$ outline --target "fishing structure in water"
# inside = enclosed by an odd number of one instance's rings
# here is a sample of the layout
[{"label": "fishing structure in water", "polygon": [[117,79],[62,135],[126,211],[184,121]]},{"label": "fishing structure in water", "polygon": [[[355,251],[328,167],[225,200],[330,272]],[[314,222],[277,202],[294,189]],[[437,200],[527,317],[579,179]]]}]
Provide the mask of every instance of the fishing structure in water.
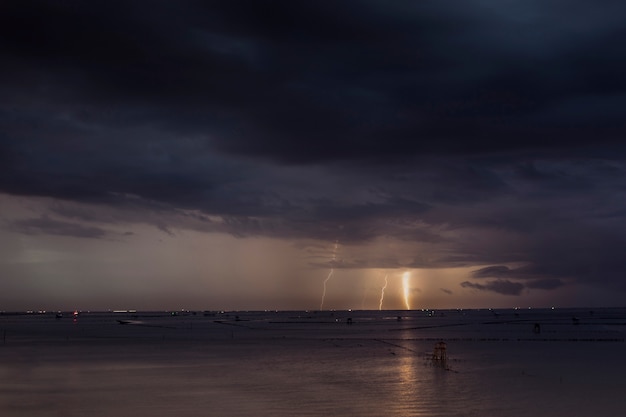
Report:
[{"label": "fishing structure in water", "polygon": [[447,370],[449,369],[448,365],[447,346],[445,342],[441,341],[435,345],[431,359],[432,364],[435,366],[440,367]]}]

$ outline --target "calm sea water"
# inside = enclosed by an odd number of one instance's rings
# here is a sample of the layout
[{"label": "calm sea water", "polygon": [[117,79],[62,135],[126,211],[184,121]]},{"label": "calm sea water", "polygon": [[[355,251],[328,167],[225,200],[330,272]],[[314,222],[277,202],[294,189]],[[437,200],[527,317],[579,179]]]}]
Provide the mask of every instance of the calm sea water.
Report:
[{"label": "calm sea water", "polygon": [[[454,311],[432,312],[253,312],[171,315],[163,313],[123,314],[87,313],[56,319],[53,314],[1,315],[0,325],[0,416],[17,416],[309,416],[559,416],[622,415],[626,405],[626,345],[624,341],[626,310]],[[448,356],[447,369],[431,361],[433,349],[438,341],[445,341]],[[130,324],[120,325],[117,320],[130,320]]]}]

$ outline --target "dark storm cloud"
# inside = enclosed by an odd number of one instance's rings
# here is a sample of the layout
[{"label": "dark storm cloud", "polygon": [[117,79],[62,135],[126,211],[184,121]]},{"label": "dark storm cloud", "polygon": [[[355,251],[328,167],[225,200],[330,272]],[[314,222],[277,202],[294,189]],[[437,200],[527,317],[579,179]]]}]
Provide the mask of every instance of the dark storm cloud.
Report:
[{"label": "dark storm cloud", "polygon": [[510,275],[511,269],[506,266],[489,266],[491,267],[486,267],[472,272],[472,278],[484,278],[501,277]]},{"label": "dark storm cloud", "polygon": [[[397,2],[392,6],[376,2],[342,2],[331,6],[312,2],[213,2],[207,5],[195,2],[25,2],[4,4],[1,25],[3,67],[4,117],[15,119],[14,109],[25,122],[35,117],[40,129],[70,132],[82,125],[129,126],[153,125],[173,131],[203,135],[211,145],[223,151],[278,159],[286,162],[395,157],[428,153],[470,153],[534,149],[560,149],[566,142],[570,152],[588,144],[591,132],[595,142],[618,143],[625,129],[621,109],[626,99],[626,54],[620,46],[626,32],[617,16],[625,7],[609,1],[601,7],[578,2],[563,10],[541,1],[504,5],[469,2],[458,8],[444,2]],[[15,126],[7,132],[13,137],[19,130]]]},{"label": "dark storm cloud", "polygon": [[460,284],[462,288],[469,288],[478,290],[483,291],[489,291],[504,295],[512,295],[519,296],[525,285],[507,280],[498,280],[489,281],[485,284],[481,284],[465,281]]},{"label": "dark storm cloud", "polygon": [[11,225],[11,229],[23,233],[33,235],[42,234],[46,234],[86,238],[104,238],[108,233],[103,229],[97,227],[85,226],[80,224],[52,219],[46,216],[38,218],[32,218],[16,221]]},{"label": "dark storm cloud", "polygon": [[509,270],[505,273],[496,273],[501,267],[497,266],[495,267],[488,267],[475,272],[471,275],[475,278],[492,277],[499,277],[495,280],[488,281],[484,284],[467,281],[462,282],[460,285],[465,288],[470,288],[485,291],[490,291],[501,294],[508,295],[520,295],[524,288],[532,289],[553,290],[561,287],[566,284],[560,279],[556,278],[533,279],[521,283],[502,278],[506,276],[514,278],[520,278]]},{"label": "dark storm cloud", "polygon": [[558,288],[565,284],[559,279],[553,278],[547,278],[545,279],[540,279],[531,281],[526,283],[526,287],[533,289],[541,289],[550,290]]},{"label": "dark storm cloud", "polygon": [[[624,287],[624,250],[626,174],[624,136],[626,132],[626,48],[626,5],[620,1],[407,1],[362,1],[312,2],[230,0],[219,2],[173,1],[11,1],[0,4],[0,192],[24,196],[44,196],[75,203],[106,205],[119,211],[78,212],[70,205],[52,207],[50,212],[66,218],[68,225],[21,224],[23,232],[56,232],[84,222],[146,222],[173,236],[179,226],[240,236],[303,237],[357,243],[385,236],[428,245],[431,254],[411,253],[414,267],[489,266],[473,273],[482,284],[466,283],[469,287],[509,294],[521,292],[521,287],[552,289],[575,280]],[[381,266],[408,265],[385,255],[375,261],[359,258],[345,261],[343,265]],[[167,212],[176,218],[174,225],[165,220]],[[510,262],[526,266],[509,269]]]},{"label": "dark storm cloud", "polygon": [[[472,272],[471,276],[476,279],[487,278],[497,278],[498,282],[507,278],[514,279],[521,279],[526,281],[522,285],[530,289],[537,289],[552,290],[561,287],[565,284],[563,279],[555,278],[538,278],[538,277],[555,275],[560,276],[565,279],[571,278],[580,274],[573,274],[570,266],[568,272],[562,271],[540,271],[541,267],[533,266],[529,266],[517,268],[511,268],[501,265],[496,265],[483,268]],[[466,286],[481,289],[479,284],[475,284],[467,283]],[[559,259],[555,264],[567,264],[566,259]],[[591,279],[596,277],[587,277]]]}]

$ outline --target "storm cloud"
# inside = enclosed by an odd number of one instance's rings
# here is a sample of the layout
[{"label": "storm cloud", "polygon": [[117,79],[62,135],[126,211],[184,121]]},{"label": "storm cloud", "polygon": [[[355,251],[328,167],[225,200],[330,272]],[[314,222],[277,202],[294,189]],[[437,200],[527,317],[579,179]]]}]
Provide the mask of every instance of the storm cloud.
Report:
[{"label": "storm cloud", "polygon": [[467,281],[460,283],[461,287],[474,289],[482,291],[492,291],[499,294],[508,295],[520,295],[525,285],[507,280],[492,280],[494,281],[489,281],[485,284],[474,283]]},{"label": "storm cloud", "polygon": [[[324,2],[257,1],[175,2],[129,1],[3,1],[0,12],[0,192],[7,198],[44,199],[37,213],[3,212],[4,227],[14,233],[98,239],[131,237],[142,224],[155,228],[170,240],[191,232],[292,241],[340,242],[346,247],[337,268],[472,268],[461,287],[507,295],[519,295],[524,290],[546,292],[581,284],[626,292],[626,197],[626,49],[626,5],[618,1],[414,1],[350,1]],[[367,247],[392,242],[402,242],[382,254]],[[312,259],[308,267],[327,268],[330,259]]]}]

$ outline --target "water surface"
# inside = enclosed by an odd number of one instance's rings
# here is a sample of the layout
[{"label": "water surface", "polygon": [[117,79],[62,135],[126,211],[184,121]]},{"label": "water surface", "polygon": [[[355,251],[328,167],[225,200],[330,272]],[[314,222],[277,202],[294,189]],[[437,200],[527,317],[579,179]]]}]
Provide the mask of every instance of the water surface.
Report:
[{"label": "water surface", "polygon": [[[119,315],[91,312],[55,320],[54,315],[0,316],[0,408],[2,416],[230,416],[563,416],[620,415],[626,407],[623,391],[626,369],[624,335],[626,320],[622,310],[591,311],[547,311],[519,312],[514,311],[382,312],[264,312],[172,315],[161,313]],[[449,357],[446,369],[430,360],[436,342],[445,341]],[[539,334],[534,331],[535,323],[542,325]],[[120,325],[117,320],[131,320],[130,324]]]}]

